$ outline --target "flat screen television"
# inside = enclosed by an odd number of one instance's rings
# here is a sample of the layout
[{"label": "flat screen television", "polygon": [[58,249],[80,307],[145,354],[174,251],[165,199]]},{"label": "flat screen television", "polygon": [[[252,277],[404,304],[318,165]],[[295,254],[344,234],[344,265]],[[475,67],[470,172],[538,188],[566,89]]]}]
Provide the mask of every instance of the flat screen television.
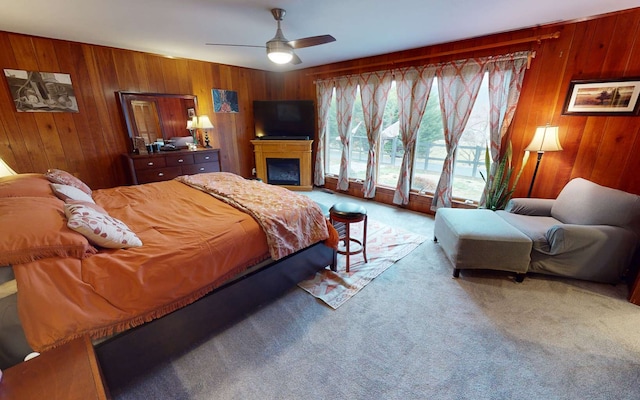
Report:
[{"label": "flat screen television", "polygon": [[308,140],[315,138],[315,108],[313,100],[279,100],[277,101],[254,101],[253,106],[255,126],[255,134],[257,139]]}]

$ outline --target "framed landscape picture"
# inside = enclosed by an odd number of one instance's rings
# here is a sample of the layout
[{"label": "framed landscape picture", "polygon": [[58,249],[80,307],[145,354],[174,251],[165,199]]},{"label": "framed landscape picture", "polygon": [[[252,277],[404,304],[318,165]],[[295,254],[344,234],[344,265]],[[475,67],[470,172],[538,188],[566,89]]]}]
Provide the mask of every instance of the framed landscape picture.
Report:
[{"label": "framed landscape picture", "polygon": [[563,110],[563,114],[568,115],[579,115],[592,116],[637,115],[639,110],[640,82],[640,78],[609,80],[593,80],[571,81]]}]

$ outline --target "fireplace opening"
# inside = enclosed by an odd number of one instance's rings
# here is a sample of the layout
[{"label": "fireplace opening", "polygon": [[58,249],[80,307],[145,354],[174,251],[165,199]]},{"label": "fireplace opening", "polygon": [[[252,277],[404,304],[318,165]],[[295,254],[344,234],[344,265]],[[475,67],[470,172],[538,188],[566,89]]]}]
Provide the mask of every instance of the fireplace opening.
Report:
[{"label": "fireplace opening", "polygon": [[300,184],[300,160],[295,158],[266,158],[267,180],[267,184],[299,186]]}]

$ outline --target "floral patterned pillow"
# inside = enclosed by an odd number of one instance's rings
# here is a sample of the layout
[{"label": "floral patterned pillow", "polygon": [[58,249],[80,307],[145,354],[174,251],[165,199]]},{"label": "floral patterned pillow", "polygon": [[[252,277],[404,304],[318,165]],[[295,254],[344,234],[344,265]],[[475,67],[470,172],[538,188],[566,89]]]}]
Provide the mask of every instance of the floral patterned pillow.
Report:
[{"label": "floral patterned pillow", "polygon": [[49,181],[53,183],[72,186],[76,188],[81,190],[90,196],[91,196],[92,192],[88,185],[87,185],[79,179],[71,174],[65,171],[57,169],[49,169],[44,175]]},{"label": "floral patterned pillow", "polygon": [[122,248],[141,247],[142,243],[135,233],[130,230],[128,226],[121,221],[106,214],[101,213],[94,207],[82,204],[65,204],[65,214],[68,220],[67,225],[69,228],[85,236],[89,241],[95,245],[106,248]]}]

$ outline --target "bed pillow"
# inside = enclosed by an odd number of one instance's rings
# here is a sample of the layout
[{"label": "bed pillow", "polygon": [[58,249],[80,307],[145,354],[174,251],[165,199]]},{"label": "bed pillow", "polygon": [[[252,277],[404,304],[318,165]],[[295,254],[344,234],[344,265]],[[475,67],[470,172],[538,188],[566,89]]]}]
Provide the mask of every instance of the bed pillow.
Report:
[{"label": "bed pillow", "polygon": [[50,182],[58,184],[67,185],[74,187],[78,189],[91,196],[92,192],[88,185],[87,185],[79,179],[71,174],[65,171],[57,169],[49,169],[44,175]]},{"label": "bed pillow", "polygon": [[78,205],[83,205],[87,207],[91,208],[100,213],[104,214],[108,214],[108,213],[104,208],[93,202],[89,202],[80,200],[69,200],[65,202],[67,203],[65,204]]},{"label": "bed pillow", "polygon": [[65,202],[68,202],[74,200],[82,201],[86,202],[95,203],[91,196],[87,194],[81,190],[72,186],[60,184],[50,183],[51,187],[54,193],[57,197]]},{"label": "bed pillow", "polygon": [[43,174],[24,174],[12,175],[0,178],[0,198],[11,197],[46,197],[55,198],[49,180],[45,178]]},{"label": "bed pillow", "polygon": [[67,226],[71,229],[82,234],[92,243],[98,246],[106,248],[122,248],[141,247],[142,243],[135,233],[130,230],[128,226],[121,221],[106,214],[98,211],[93,207],[81,204],[65,204],[65,211],[68,221]]},{"label": "bed pillow", "polygon": [[3,239],[0,243],[0,265],[25,263],[44,258],[53,257],[72,257],[81,259],[97,252],[84,236],[68,228],[63,209],[63,202],[55,198],[29,197],[9,197],[0,199],[0,235]]}]

